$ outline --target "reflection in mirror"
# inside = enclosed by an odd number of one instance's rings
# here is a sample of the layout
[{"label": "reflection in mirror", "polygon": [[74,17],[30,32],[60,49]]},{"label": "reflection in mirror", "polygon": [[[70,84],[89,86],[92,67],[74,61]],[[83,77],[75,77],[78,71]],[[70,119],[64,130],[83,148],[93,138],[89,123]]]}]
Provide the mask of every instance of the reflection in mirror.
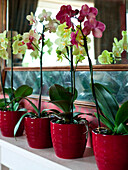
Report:
[{"label": "reflection in mirror", "polygon": [[[12,30],[17,32],[18,33],[23,34],[23,33],[28,31],[31,27],[26,19],[26,15],[30,14],[30,12],[32,12],[37,16],[41,13],[42,9],[46,9],[47,11],[51,11],[54,18],[55,18],[55,16],[59,10],[60,6],[65,4],[65,5],[69,4],[72,5],[73,9],[80,9],[82,5],[86,3],[90,6],[93,6],[97,8],[99,12],[97,16],[97,20],[99,20],[104,23],[105,23],[106,27],[106,29],[101,39],[93,38],[93,36],[89,37],[91,38],[91,45],[90,43],[91,48],[89,52],[93,62],[93,64],[98,64],[97,58],[102,52],[104,50],[112,51],[112,46],[114,37],[116,37],[119,41],[121,38],[121,34],[122,30],[126,30],[126,14],[128,7],[127,9],[126,1],[124,0],[69,0],[64,0],[57,2],[59,1],[53,0],[19,0],[8,0],[9,4],[8,6],[9,16],[8,30]],[[53,42],[53,50],[51,55],[47,55],[46,51],[43,57],[43,66],[54,66],[69,65],[68,61],[65,60],[65,61],[61,63],[57,61],[55,40],[56,38],[56,34],[50,35],[52,34],[47,33],[45,36],[50,38]],[[28,67],[35,66],[39,66],[39,58],[35,59],[31,57],[29,52],[27,52],[23,57],[15,56],[15,65],[18,65],[22,63],[22,66],[30,66]],[[127,63],[127,55],[125,52],[122,54],[122,58],[121,63]],[[88,63],[86,59],[83,61],[82,65],[88,65]],[[41,27],[40,25],[37,25],[37,29],[40,31]]]}]

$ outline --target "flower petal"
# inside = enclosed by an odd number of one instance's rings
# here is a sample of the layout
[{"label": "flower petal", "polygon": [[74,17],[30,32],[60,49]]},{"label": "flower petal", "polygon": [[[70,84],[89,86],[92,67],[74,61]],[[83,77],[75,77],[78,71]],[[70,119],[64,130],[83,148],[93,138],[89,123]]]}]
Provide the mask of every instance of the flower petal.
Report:
[{"label": "flower petal", "polygon": [[97,38],[101,38],[102,36],[102,31],[100,29],[96,28],[95,27],[92,31],[93,36]]}]

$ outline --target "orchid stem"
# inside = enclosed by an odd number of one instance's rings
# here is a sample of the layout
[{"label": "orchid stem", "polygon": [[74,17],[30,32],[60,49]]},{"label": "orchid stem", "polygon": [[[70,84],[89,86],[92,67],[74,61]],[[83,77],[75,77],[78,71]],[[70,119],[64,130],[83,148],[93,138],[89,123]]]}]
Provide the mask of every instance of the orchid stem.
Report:
[{"label": "orchid stem", "polygon": [[38,111],[38,116],[41,117],[41,102],[42,88],[42,82],[43,84],[42,76],[43,78],[42,73],[42,58],[43,54],[44,40],[44,27],[43,25],[42,38],[42,48],[40,56],[40,89],[39,98]]},{"label": "orchid stem", "polygon": [[[12,98],[13,101],[13,96],[14,95],[13,92],[13,56],[12,43],[12,29],[11,32],[11,84]],[[11,108],[12,106],[12,112],[13,110],[13,102],[12,103]]]},{"label": "orchid stem", "polygon": [[[74,73],[73,60],[72,47],[72,45],[70,49],[71,63],[71,91],[73,95],[74,98]],[[72,99],[71,108],[72,113],[71,118],[71,123],[73,120],[73,101]]]},{"label": "orchid stem", "polygon": [[96,96],[95,91],[94,83],[93,76],[93,68],[91,59],[90,59],[88,51],[87,42],[86,36],[83,35],[84,39],[84,47],[87,54],[89,65],[91,77],[91,81],[92,91],[93,96],[95,101],[97,113],[98,121],[98,126],[101,127],[100,120],[99,107]]},{"label": "orchid stem", "polygon": [[3,81],[2,74],[2,70],[0,65],[0,76],[2,89],[4,99],[5,105],[5,110],[7,110],[6,105],[7,105],[6,102],[5,93]]}]

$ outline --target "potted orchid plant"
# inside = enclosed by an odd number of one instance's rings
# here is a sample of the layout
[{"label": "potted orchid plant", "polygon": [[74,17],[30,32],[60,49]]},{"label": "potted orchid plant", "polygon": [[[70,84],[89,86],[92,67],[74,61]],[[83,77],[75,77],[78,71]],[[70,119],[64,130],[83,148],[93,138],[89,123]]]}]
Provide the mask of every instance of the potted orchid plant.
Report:
[{"label": "potted orchid plant", "polygon": [[[49,90],[50,102],[58,106],[63,112],[54,111],[54,114],[60,119],[51,121],[51,133],[53,145],[55,152],[58,157],[65,158],[75,158],[82,157],[85,149],[87,138],[87,132],[88,134],[86,118],[84,121],[78,116],[82,113],[74,113],[74,107],[73,103],[77,96],[77,91],[75,88],[75,73],[78,63],[83,61],[87,55],[88,57],[91,75],[93,75],[92,65],[91,60],[89,56],[88,50],[89,46],[88,44],[90,40],[88,37],[91,31],[95,37],[100,38],[102,37],[102,33],[105,29],[105,25],[101,22],[96,20],[96,16],[98,12],[96,8],[92,7],[88,7],[86,4],[82,6],[80,11],[77,9],[74,11],[70,5],[65,6],[65,5],[61,6],[60,10],[56,16],[56,19],[61,23],[59,24],[57,34],[60,37],[56,41],[58,44],[57,52],[58,60],[65,58],[70,62],[71,70],[71,87],[65,88],[59,85],[53,85]],[[93,76],[91,76],[92,88],[94,90],[93,81]],[[74,24],[73,19],[77,19],[77,24]],[[96,92],[93,91],[94,97]],[[75,67],[73,66],[75,62]],[[96,96],[95,99],[97,102]]]},{"label": "potted orchid plant", "polygon": [[[1,131],[3,136],[10,137],[14,137],[13,131],[16,124],[22,115],[24,113],[25,109],[20,109],[20,103],[21,99],[28,96],[32,94],[33,89],[27,85],[23,85],[19,87],[16,89],[13,88],[13,57],[11,57],[11,88],[4,88],[3,78],[2,77],[2,72],[1,75],[1,83],[2,87],[3,97],[4,98],[0,99],[0,106],[2,107],[2,111],[0,111],[0,115],[1,119],[0,118],[1,124]],[[4,32],[0,34],[0,57],[4,59],[8,59],[8,54],[7,50],[8,46],[8,42],[10,41],[10,38],[7,38],[6,35],[6,31],[4,31]],[[22,123],[16,135],[20,137],[23,133],[24,128],[24,124]],[[7,94],[9,98],[4,97],[6,96]],[[12,120],[14,121],[9,121]]]},{"label": "potted orchid plant", "polygon": [[[43,79],[42,74],[42,59],[44,51],[44,46],[47,45],[49,54],[51,53],[52,48],[52,44],[50,40],[45,38],[45,32],[47,31],[52,32],[54,33],[58,24],[57,24],[56,20],[51,18],[51,12],[46,12],[45,8],[40,15],[39,13],[38,19],[39,17],[39,22],[37,21],[36,17],[32,13],[26,17],[27,19],[34,28],[37,23],[42,23],[42,33],[38,33],[36,29],[34,30],[30,29],[29,33],[24,33],[22,37],[22,38],[17,37],[17,42],[15,42],[14,46],[18,44],[20,44],[17,49],[20,49],[25,47],[26,48],[31,49],[32,51],[31,56],[38,58],[36,57],[40,55],[40,91],[39,98],[38,107],[30,100],[27,98],[25,98],[32,106],[34,108],[35,112],[28,112],[23,115],[15,127],[14,132],[14,137],[16,133],[24,117],[25,117],[25,129],[28,143],[30,147],[34,148],[38,148],[38,149],[51,147],[52,145],[50,130],[50,123],[51,117],[48,113],[46,109],[42,110],[41,109],[41,99]],[[42,43],[40,48],[40,45],[41,41]],[[18,50],[15,52],[17,53]]]},{"label": "potted orchid plant", "polygon": [[[99,169],[101,170],[105,170],[109,169],[111,170],[115,170],[119,169],[119,170],[128,168],[127,159],[128,137],[128,101],[126,101],[120,105],[112,94],[107,88],[102,85],[98,83],[94,83],[95,88],[96,98],[97,98],[99,110],[99,115],[101,122],[106,126],[104,127],[99,127],[99,128],[92,131],[93,143],[93,147],[96,161]],[[121,60],[121,55],[123,51],[127,51],[128,46],[127,31],[122,31],[122,39],[118,41],[117,38],[114,38],[113,49],[112,47],[112,52],[108,52],[107,50],[104,50],[100,56],[98,58],[99,62],[103,64],[113,64],[117,62],[115,61]]]}]

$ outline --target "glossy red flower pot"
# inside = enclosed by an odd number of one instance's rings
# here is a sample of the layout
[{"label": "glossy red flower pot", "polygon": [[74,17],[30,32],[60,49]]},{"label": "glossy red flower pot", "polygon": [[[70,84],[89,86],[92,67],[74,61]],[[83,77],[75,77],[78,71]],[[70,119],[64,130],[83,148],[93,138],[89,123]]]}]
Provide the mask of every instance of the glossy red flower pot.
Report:
[{"label": "glossy red flower pot", "polygon": [[50,124],[51,118],[35,118],[25,117],[25,127],[26,135],[29,146],[33,148],[40,149],[52,147],[51,135],[50,130]]},{"label": "glossy red flower pot", "polygon": [[0,130],[1,128],[1,113],[2,111],[0,109]]},{"label": "glossy red flower pot", "polygon": [[[21,111],[1,111],[1,132],[3,136],[8,137],[14,137],[14,128],[17,123],[21,117],[25,112]],[[19,127],[18,132],[17,130],[16,136],[21,136],[23,135],[24,127],[24,120],[23,120]]]},{"label": "glossy red flower pot", "polygon": [[57,156],[61,158],[68,159],[79,158],[83,156],[85,149],[87,140],[87,136],[88,132],[87,127],[86,128],[85,124],[58,124],[54,122],[56,121],[51,121],[51,133],[52,141],[55,152]]},{"label": "glossy red flower pot", "polygon": [[107,135],[99,134],[94,131],[92,131],[92,136],[93,148],[96,161],[97,165],[99,169],[100,170],[124,170],[128,169],[128,135]]}]

